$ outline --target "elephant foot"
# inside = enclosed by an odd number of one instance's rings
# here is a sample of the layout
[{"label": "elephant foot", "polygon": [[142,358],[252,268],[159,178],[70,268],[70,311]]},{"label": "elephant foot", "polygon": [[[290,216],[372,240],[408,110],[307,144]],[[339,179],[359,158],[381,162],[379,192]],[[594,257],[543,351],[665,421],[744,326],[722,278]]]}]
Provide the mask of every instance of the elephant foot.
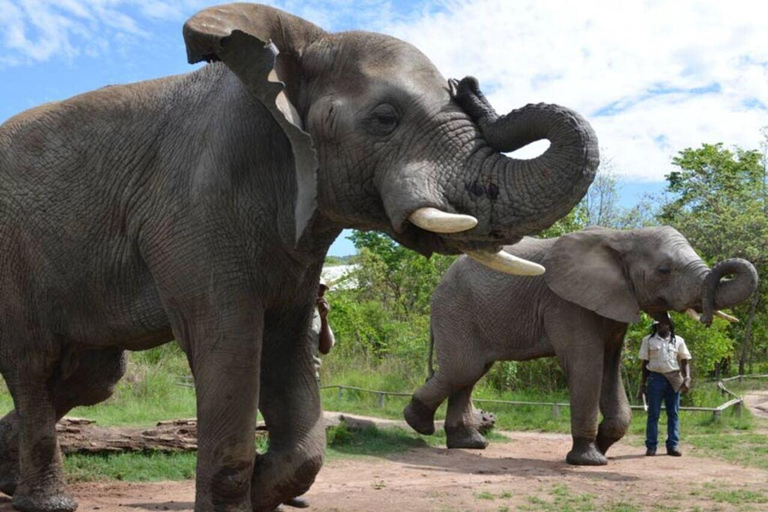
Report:
[{"label": "elephant foot", "polygon": [[630,415],[628,414],[625,418],[610,420],[605,420],[599,424],[596,444],[598,449],[604,456],[610,447],[624,437],[630,422]]},{"label": "elephant foot", "polygon": [[18,476],[18,466],[16,465],[11,466],[5,462],[0,462],[0,493],[3,493],[9,496],[13,496],[17,486]]},{"label": "elephant foot", "polygon": [[15,422],[7,421],[7,417],[0,420],[0,492],[9,496],[13,495],[17,485],[19,470],[18,443],[18,437],[15,430]]},{"label": "elephant foot", "polygon": [[69,492],[64,489],[51,490],[47,489],[43,489],[25,490],[23,484],[17,488],[12,500],[12,506],[16,509],[23,512],[72,512],[76,510],[78,505],[76,501]]},{"label": "elephant foot", "polygon": [[434,416],[434,411],[431,410],[422,402],[414,397],[412,397],[411,401],[405,408],[403,412],[404,418],[408,425],[417,432],[423,435],[431,435],[435,433]]},{"label": "elephant foot", "polygon": [[596,447],[599,452],[604,455],[606,454],[608,449],[620,439],[608,438],[604,436],[602,437],[598,434],[596,442]]},{"label": "elephant foot", "polygon": [[323,464],[323,455],[309,456],[292,453],[278,453],[269,451],[265,454],[257,454],[251,482],[251,503],[253,512],[273,512],[283,504],[298,507],[307,502],[302,498],[298,498],[306,493],[314,482],[316,476]]},{"label": "elephant foot", "polygon": [[467,449],[485,449],[488,445],[488,441],[480,433],[477,429],[464,425],[454,426],[456,427],[446,426],[445,428],[447,439],[447,447],[450,449],[462,448]]},{"label": "elephant foot", "polygon": [[567,455],[566,462],[575,465],[590,465],[594,466],[607,464],[607,459],[597,448],[595,441],[583,438],[574,438],[572,450]]},{"label": "elephant foot", "polygon": [[480,410],[475,410],[475,420],[478,430],[482,434],[486,434],[492,430],[495,427],[496,419],[495,415],[491,412]]}]

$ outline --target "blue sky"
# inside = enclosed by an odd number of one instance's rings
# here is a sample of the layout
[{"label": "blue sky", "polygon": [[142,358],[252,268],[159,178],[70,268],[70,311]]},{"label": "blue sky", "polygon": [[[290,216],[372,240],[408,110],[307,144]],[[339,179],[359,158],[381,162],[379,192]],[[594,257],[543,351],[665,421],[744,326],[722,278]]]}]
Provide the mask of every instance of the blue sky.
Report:
[{"label": "blue sky", "polygon": [[[630,207],[643,192],[660,191],[664,175],[671,171],[670,159],[678,150],[708,142],[758,148],[761,127],[768,124],[768,17],[756,15],[755,3],[746,0],[662,2],[643,0],[627,3],[604,0],[565,1],[507,0],[316,0],[312,1],[282,0],[268,3],[306,18],[329,30],[364,29],[392,34],[416,45],[449,77],[476,76],[498,110],[503,111],[531,102],[545,101],[567,105],[587,116],[598,134],[604,154],[611,158],[613,170],[621,176],[621,203]],[[0,121],[40,103],[58,100],[103,86],[189,72],[180,30],[184,20],[201,8],[218,2],[191,0],[0,0]],[[330,253],[343,255],[353,250],[342,235]]]}]

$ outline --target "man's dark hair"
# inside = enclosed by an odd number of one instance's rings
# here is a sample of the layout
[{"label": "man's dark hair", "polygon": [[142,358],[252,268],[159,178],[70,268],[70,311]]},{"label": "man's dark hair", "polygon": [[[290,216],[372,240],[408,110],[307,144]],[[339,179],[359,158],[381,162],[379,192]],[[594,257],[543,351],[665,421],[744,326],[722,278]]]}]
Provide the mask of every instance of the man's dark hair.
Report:
[{"label": "man's dark hair", "polygon": [[[659,322],[654,321],[651,326],[650,331],[650,335],[655,335],[658,330],[658,326],[662,324]],[[675,338],[674,324],[670,318],[669,324],[670,330],[670,340],[674,342]]]}]

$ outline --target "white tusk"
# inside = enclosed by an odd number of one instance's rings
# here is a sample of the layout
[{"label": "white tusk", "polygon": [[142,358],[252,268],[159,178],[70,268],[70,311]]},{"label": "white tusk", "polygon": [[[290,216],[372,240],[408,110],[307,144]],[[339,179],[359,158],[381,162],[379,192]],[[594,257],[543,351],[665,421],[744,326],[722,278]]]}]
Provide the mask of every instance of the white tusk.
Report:
[{"label": "white tusk", "polygon": [[697,321],[700,321],[700,314],[695,311],[696,310],[691,309],[687,309],[686,312],[687,315],[693,319]]},{"label": "white tusk", "polygon": [[465,231],[474,228],[478,223],[476,218],[469,215],[448,213],[432,207],[422,207],[412,213],[409,217],[410,222],[424,230],[436,233],[456,233]]},{"label": "white tusk", "polygon": [[467,256],[492,269],[508,274],[526,276],[537,276],[545,273],[545,268],[541,265],[518,257],[501,250],[496,253],[477,251],[466,251]]},{"label": "white tusk", "polygon": [[718,310],[714,312],[714,316],[717,316],[725,320],[730,322],[737,323],[739,322],[739,319],[733,316],[727,314],[721,311]]}]

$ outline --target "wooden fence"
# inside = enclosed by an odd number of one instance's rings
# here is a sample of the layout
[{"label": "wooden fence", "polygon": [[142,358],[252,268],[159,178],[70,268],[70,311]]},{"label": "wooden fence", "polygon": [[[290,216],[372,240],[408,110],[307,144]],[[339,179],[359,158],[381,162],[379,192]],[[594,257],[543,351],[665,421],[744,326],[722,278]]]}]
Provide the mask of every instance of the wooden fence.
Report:
[{"label": "wooden fence", "polygon": [[[735,415],[741,417],[743,405],[743,399],[725,387],[725,382],[736,380],[741,382],[745,379],[751,379],[768,378],[768,374],[764,375],[741,375],[716,381],[716,385],[723,395],[733,397],[717,407],[680,407],[681,411],[712,413],[714,421],[719,419],[723,411],[733,407]],[[554,416],[559,417],[562,408],[571,406],[567,402],[536,402],[487,399],[473,399],[473,403],[484,404],[496,404],[516,406],[534,406],[551,407]],[[343,397],[345,390],[378,395],[378,406],[383,407],[387,396],[410,397],[412,393],[393,392],[374,390],[359,387],[342,385],[321,386],[321,389],[337,389],[339,400]],[[629,405],[634,410],[645,410],[643,405]]]}]

